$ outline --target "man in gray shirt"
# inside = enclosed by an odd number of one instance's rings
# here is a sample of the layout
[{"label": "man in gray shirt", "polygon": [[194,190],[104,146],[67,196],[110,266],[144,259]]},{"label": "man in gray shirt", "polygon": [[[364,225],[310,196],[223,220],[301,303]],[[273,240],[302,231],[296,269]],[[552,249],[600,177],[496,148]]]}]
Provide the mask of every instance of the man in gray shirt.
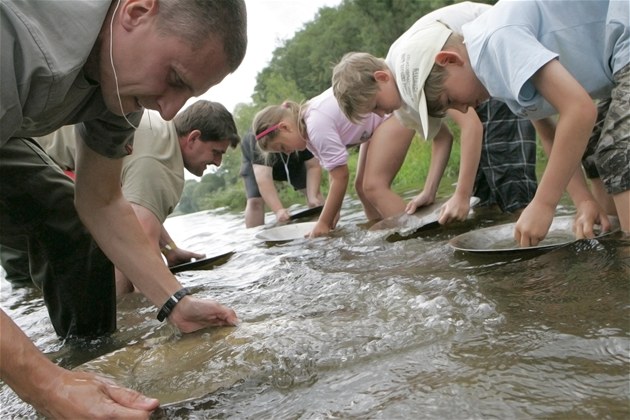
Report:
[{"label": "man in gray shirt", "polygon": [[[157,318],[167,319],[185,333],[212,325],[233,325],[238,321],[235,312],[213,301],[190,296],[153,251],[120,187],[121,158],[132,151],[133,132],[145,108],[158,110],[164,120],[170,120],[190,97],[202,94],[239,66],[246,50],[246,14],[244,0],[173,1],[147,0],[112,0],[56,2],[15,0],[0,3],[0,72],[0,242],[13,235],[26,235],[33,262],[30,270],[47,270],[48,285],[63,302],[59,311],[50,315],[60,336],[107,334],[115,329],[114,270],[98,248],[106,254],[160,310]],[[146,417],[159,403],[133,391],[116,387],[92,374],[69,371],[54,365],[36,348],[4,311],[0,311],[0,378],[47,417],[81,418],[107,414],[111,417]],[[47,134],[64,125],[81,123],[83,142],[79,142],[75,196],[66,178],[29,138]],[[80,227],[79,216],[90,235]]]}]

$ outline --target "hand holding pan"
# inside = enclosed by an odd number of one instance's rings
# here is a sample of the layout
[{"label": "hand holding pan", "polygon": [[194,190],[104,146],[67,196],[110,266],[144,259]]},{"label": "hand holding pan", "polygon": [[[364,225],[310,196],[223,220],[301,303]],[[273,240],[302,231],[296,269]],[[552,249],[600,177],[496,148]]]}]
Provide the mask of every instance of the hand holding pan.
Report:
[{"label": "hand holding pan", "polygon": [[294,223],[262,230],[256,234],[256,238],[269,242],[282,242],[305,238],[314,228],[317,222],[305,222],[301,223]]},{"label": "hand holding pan", "polygon": [[[411,214],[403,213],[386,218],[372,226],[369,230],[372,231],[378,230],[393,229],[398,233],[403,236],[414,232],[423,227],[437,226],[441,209],[446,200],[441,201],[425,206],[419,208],[415,213]],[[474,207],[481,200],[477,197],[470,197],[470,208]]]},{"label": "hand holding pan", "polygon": [[316,207],[309,208],[304,210],[298,211],[294,213],[290,216],[290,220],[294,220],[316,216],[320,214],[322,212],[323,206],[314,206]]},{"label": "hand holding pan", "polygon": [[176,265],[168,268],[173,274],[178,273],[183,271],[194,270],[208,270],[218,265],[225,263],[234,253],[233,250],[225,253],[189,262]]},{"label": "hand holding pan", "polygon": [[[521,247],[515,242],[513,234],[516,223],[510,223],[474,230],[457,236],[449,241],[449,245],[455,250],[459,251],[475,253],[501,253],[551,249],[567,245],[577,241],[572,229],[574,221],[574,216],[559,216],[554,218],[546,237],[539,243],[535,246],[525,247]],[[611,224],[611,230],[607,232],[597,231],[596,239],[612,233],[618,231],[620,227],[618,218],[609,216]]]}]

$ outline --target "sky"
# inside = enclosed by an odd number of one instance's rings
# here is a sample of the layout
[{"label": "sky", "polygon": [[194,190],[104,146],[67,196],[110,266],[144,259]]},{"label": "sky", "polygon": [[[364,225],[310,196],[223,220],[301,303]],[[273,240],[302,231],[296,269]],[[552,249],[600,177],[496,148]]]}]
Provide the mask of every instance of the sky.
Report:
[{"label": "sky", "polygon": [[248,45],[246,54],[242,63],[236,71],[228,76],[218,85],[213,87],[205,94],[198,98],[193,98],[187,102],[186,106],[199,99],[204,99],[222,103],[229,111],[233,111],[235,106],[242,102],[249,103],[255,87],[257,74],[266,67],[271,59],[273,51],[285,40],[290,38],[308,22],[313,20],[318,10],[323,6],[334,7],[340,5],[343,0],[245,0],[248,14]]}]

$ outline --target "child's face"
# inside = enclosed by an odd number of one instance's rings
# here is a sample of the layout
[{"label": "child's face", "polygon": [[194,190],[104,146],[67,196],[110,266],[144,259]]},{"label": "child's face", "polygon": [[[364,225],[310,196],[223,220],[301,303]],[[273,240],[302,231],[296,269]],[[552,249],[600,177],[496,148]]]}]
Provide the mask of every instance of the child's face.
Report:
[{"label": "child's face", "polygon": [[489,94],[469,66],[449,66],[447,69],[447,75],[444,81],[442,98],[442,102],[446,109],[455,109],[461,112],[465,113],[469,107],[475,108],[481,103],[489,98]]},{"label": "child's face", "polygon": [[278,133],[269,144],[270,151],[275,152],[280,152],[288,154],[298,151],[303,151],[306,147],[306,141],[299,133],[299,131],[295,125],[288,123],[281,123]]},{"label": "child's face", "polygon": [[397,86],[395,80],[389,71],[377,71],[374,75],[378,85],[378,91],[370,104],[368,109],[372,112],[382,117],[387,114],[391,114],[395,110],[400,108],[402,104],[402,100]]}]

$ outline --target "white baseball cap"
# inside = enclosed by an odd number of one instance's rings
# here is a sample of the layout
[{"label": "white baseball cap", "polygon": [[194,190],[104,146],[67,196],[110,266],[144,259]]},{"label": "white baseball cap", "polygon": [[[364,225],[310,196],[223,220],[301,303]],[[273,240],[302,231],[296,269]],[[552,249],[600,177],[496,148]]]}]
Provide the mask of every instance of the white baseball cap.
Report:
[{"label": "white baseball cap", "polygon": [[443,23],[438,21],[434,21],[426,25],[412,27],[412,31],[406,33],[393,44],[389,51],[387,61],[392,64],[398,88],[404,102],[409,106],[416,109],[420,117],[419,126],[415,128],[420,130],[425,139],[431,139],[438,131],[442,123],[442,119],[429,116],[424,89],[425,82],[435,63],[435,57],[442,49],[445,43],[453,31]]}]

